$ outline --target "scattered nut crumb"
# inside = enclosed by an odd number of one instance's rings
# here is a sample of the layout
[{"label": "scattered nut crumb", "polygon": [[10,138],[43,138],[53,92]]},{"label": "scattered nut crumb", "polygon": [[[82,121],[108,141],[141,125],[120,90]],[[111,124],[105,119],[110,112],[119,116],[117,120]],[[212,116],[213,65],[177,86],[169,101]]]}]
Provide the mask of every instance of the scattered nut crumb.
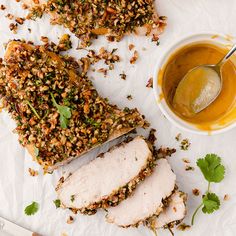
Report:
[{"label": "scattered nut crumb", "polygon": [[33,31],[29,28],[28,27],[28,32],[31,33]]},{"label": "scattered nut crumb", "polygon": [[31,168],[28,169],[30,175],[34,177],[37,176],[38,176],[39,173],[37,173],[39,172]]},{"label": "scattered nut crumb", "polygon": [[109,70],[113,70],[114,68],[114,64],[110,64],[112,65],[109,65]]},{"label": "scattered nut crumb", "polygon": [[9,29],[15,34],[17,33],[18,26],[16,22],[16,24],[12,23],[9,25]]},{"label": "scattered nut crumb", "polygon": [[181,231],[183,231],[187,230],[191,228],[191,226],[184,223],[183,223],[179,225],[178,225],[177,229]]},{"label": "scattered nut crumb", "polygon": [[146,85],[147,88],[153,88],[153,77],[149,78],[149,79]]},{"label": "scattered nut crumb", "polygon": [[127,75],[123,72],[120,74],[119,74],[121,79],[126,80]]},{"label": "scattered nut crumb", "polygon": [[132,95],[127,95],[127,99],[130,100],[134,99],[133,98]]},{"label": "scattered nut crumb", "polygon": [[49,38],[45,36],[41,36],[40,40],[44,43],[48,43],[49,42]]},{"label": "scattered nut crumb", "polygon": [[224,201],[228,201],[230,198],[228,194],[225,194],[224,197]]},{"label": "scattered nut crumb", "polygon": [[101,68],[97,70],[97,72],[102,73],[103,73],[106,78],[107,74],[107,69],[103,68]]},{"label": "scattered nut crumb", "polygon": [[186,164],[185,170],[188,171],[194,171],[196,169],[194,167],[187,165]]},{"label": "scattered nut crumb", "polygon": [[7,18],[11,20],[14,18],[14,15],[13,15],[9,13],[6,15],[6,19]]},{"label": "scattered nut crumb", "polygon": [[130,64],[135,64],[135,63],[137,60],[139,56],[138,52],[139,51],[135,50],[133,55],[131,59],[130,60]]},{"label": "scattered nut crumb", "polygon": [[179,141],[183,138],[182,137],[181,133],[178,133],[175,138],[178,142]]},{"label": "scattered nut crumb", "polygon": [[156,42],[156,45],[159,46],[160,44],[159,37],[157,35],[153,35],[152,42]]},{"label": "scattered nut crumb", "polygon": [[6,6],[2,4],[1,6],[0,4],[0,10],[5,10],[6,8]]},{"label": "scattered nut crumb", "polygon": [[72,224],[74,222],[74,218],[72,216],[68,216],[70,217],[67,219],[67,224]]},{"label": "scattered nut crumb", "polygon": [[18,17],[14,20],[19,24],[22,25],[24,23],[25,19],[25,18]]},{"label": "scattered nut crumb", "polygon": [[192,190],[193,195],[198,196],[200,195],[200,190],[195,188],[195,189]]},{"label": "scattered nut crumb", "polygon": [[188,150],[191,144],[188,139],[183,139],[181,142],[180,146],[181,150]]},{"label": "scattered nut crumb", "polygon": [[129,49],[130,51],[136,46],[134,44],[129,44]]},{"label": "scattered nut crumb", "polygon": [[28,8],[27,4],[22,4],[22,9],[27,10],[25,9],[29,9]]},{"label": "scattered nut crumb", "polygon": [[182,158],[182,160],[184,163],[188,163],[189,165],[190,161],[190,160],[186,158]]},{"label": "scattered nut crumb", "polygon": [[[88,53],[86,57],[83,57],[79,60],[78,61],[79,65],[82,67],[83,71],[83,73],[86,73],[91,65],[93,65],[98,62],[102,60],[104,60],[104,63],[109,67],[100,69],[97,71],[101,73],[105,73],[106,76],[108,71],[109,70],[113,70],[114,68],[114,63],[120,61],[120,57],[113,53],[118,49],[116,48],[112,49],[112,51],[111,52],[107,51],[104,47],[100,47],[98,55],[94,50],[88,50],[87,49]],[[87,50],[82,48],[77,48],[78,49],[80,49]],[[95,71],[95,70],[96,69],[92,70]]]}]

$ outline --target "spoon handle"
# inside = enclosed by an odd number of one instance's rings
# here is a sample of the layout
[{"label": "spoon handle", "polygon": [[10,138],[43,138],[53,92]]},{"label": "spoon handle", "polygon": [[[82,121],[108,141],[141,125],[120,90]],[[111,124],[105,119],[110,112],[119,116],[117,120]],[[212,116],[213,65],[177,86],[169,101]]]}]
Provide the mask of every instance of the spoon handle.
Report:
[{"label": "spoon handle", "polygon": [[218,64],[218,66],[220,66],[224,64],[229,58],[236,50],[236,44],[235,44],[226,55]]}]

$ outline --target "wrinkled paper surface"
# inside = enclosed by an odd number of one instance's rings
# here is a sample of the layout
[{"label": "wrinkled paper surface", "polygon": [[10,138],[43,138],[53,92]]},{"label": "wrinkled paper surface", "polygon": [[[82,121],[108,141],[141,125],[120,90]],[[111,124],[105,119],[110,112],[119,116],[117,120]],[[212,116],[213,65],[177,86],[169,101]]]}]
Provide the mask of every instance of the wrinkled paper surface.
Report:
[{"label": "wrinkled paper surface", "polygon": [[[196,167],[195,162],[197,158],[202,157],[207,153],[216,153],[221,156],[226,167],[226,177],[222,184],[212,184],[212,189],[221,197],[222,205],[220,210],[210,215],[205,215],[200,212],[197,216],[195,226],[185,232],[175,230],[175,235],[208,236],[232,236],[236,234],[236,157],[235,153],[236,141],[236,129],[212,137],[193,135],[182,131],[172,125],[161,113],[157,106],[151,89],[146,88],[147,81],[152,76],[155,65],[159,57],[174,43],[185,35],[205,31],[211,31],[236,36],[236,16],[235,12],[236,6],[236,0],[156,0],[159,14],[168,16],[168,27],[162,36],[160,45],[156,46],[149,38],[133,36],[126,37],[119,43],[109,43],[102,37],[95,41],[91,48],[98,49],[102,46],[109,49],[118,48],[117,52],[121,57],[121,62],[115,64],[115,71],[109,71],[107,78],[103,78],[103,74],[95,73],[91,74],[93,82],[101,95],[108,97],[111,102],[123,107],[137,107],[146,117],[157,131],[158,140],[155,144],[177,148],[177,153],[169,159],[173,169],[177,175],[177,181],[180,189],[188,193],[189,197],[188,204],[188,213],[184,222],[189,224],[193,212],[201,199],[192,195],[192,189],[197,188],[204,192],[208,186],[197,167],[194,171],[186,171],[182,158],[189,158],[192,166]],[[121,229],[104,221],[104,212],[100,211],[94,216],[75,215],[68,210],[56,209],[53,202],[56,198],[54,188],[58,180],[64,171],[68,172],[76,169],[96,156],[98,152],[104,151],[117,141],[112,142],[101,149],[97,149],[84,157],[56,171],[51,175],[43,175],[42,171],[38,165],[32,161],[28,153],[18,144],[17,137],[12,131],[14,124],[6,113],[2,112],[0,116],[0,215],[22,226],[46,236],[60,236],[64,233],[69,236],[148,236],[153,235],[151,231],[142,227],[135,229]],[[11,21],[4,16],[9,12],[17,16],[24,16],[28,13],[22,10],[19,3],[14,0],[0,0],[0,4],[4,4],[8,8],[4,11],[0,11],[0,58],[4,53],[4,44],[10,39],[26,39],[40,44],[40,36],[48,36],[53,42],[58,42],[58,38],[64,33],[70,32],[62,27],[50,26],[47,15],[37,21],[27,21],[19,27],[18,34],[11,33],[8,27]],[[181,131],[183,138],[190,138],[191,146],[188,151],[181,151],[175,137]],[[37,201],[40,205],[40,211],[33,216],[26,216],[23,209],[33,201]],[[140,56],[136,64],[132,65],[129,62],[133,52],[128,51],[128,45],[133,43]],[[28,172],[29,167],[40,171],[39,177],[31,177]],[[78,58],[85,54],[85,51],[70,50],[70,54]],[[70,214],[76,219],[72,225],[65,223]],[[127,75],[127,81],[121,80],[118,75],[124,71]],[[79,40],[73,36],[73,48],[75,49]],[[222,200],[225,194],[229,194],[230,198],[227,202]],[[169,231],[161,231],[158,235],[170,235]],[[130,102],[126,97],[129,93],[134,97]],[[103,65],[96,65],[97,69]],[[28,28],[33,30],[29,33]]]}]

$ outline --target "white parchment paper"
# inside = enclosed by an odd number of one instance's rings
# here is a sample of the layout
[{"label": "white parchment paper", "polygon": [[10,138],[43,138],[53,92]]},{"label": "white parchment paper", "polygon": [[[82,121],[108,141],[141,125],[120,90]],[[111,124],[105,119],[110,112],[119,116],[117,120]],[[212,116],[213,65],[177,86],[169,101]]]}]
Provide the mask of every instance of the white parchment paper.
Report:
[{"label": "white parchment paper", "polygon": [[[155,102],[152,90],[145,87],[148,80],[152,75],[155,64],[161,54],[165,52],[170,45],[185,35],[205,31],[212,31],[236,36],[236,0],[157,0],[156,5],[160,14],[168,16],[168,26],[161,38],[161,43],[158,47],[147,38],[134,36],[125,37],[120,43],[109,43],[103,38],[96,40],[91,48],[98,49],[103,46],[109,49],[117,48],[122,61],[116,64],[114,72],[109,72],[107,78],[103,78],[102,74],[95,73],[91,74],[94,83],[99,92],[113,103],[117,104],[121,107],[127,106],[136,107],[140,110],[157,130],[157,146],[168,146],[177,148],[177,153],[169,159],[173,169],[175,171],[180,189],[188,193],[189,197],[188,204],[188,212],[185,222],[189,224],[193,211],[200,201],[200,197],[192,196],[192,189],[197,188],[204,192],[207,186],[198,168],[193,171],[186,172],[182,158],[190,158],[192,166],[196,167],[195,163],[197,158],[202,157],[208,153],[214,152],[221,156],[226,167],[226,176],[223,183],[213,185],[212,189],[221,197],[222,203],[220,210],[211,215],[198,214],[195,226],[185,232],[175,230],[175,235],[208,236],[236,236],[236,128],[224,134],[211,137],[193,135],[179,130],[168,122],[160,112]],[[73,171],[96,156],[99,151],[105,150],[117,141],[111,143],[100,149],[96,150],[82,158],[73,162],[69,165],[56,171],[51,175],[44,175],[38,165],[32,161],[28,153],[18,144],[17,136],[12,133],[14,124],[6,113],[2,112],[0,116],[0,215],[22,226],[46,236],[60,236],[64,233],[69,236],[150,236],[152,232],[142,227],[135,229],[121,229],[104,221],[104,212],[100,212],[94,216],[73,215],[69,210],[55,209],[53,202],[56,198],[54,188],[57,181],[64,171]],[[7,8],[4,12],[0,10],[0,57],[4,54],[3,44],[10,39],[19,39],[23,38],[39,43],[42,35],[47,36],[56,43],[61,35],[69,32],[62,27],[50,26],[48,17],[44,16],[40,21],[26,21],[24,25],[19,27],[18,35],[11,33],[8,27],[11,21],[4,16],[9,12],[17,16],[25,16],[28,12],[21,10],[19,3],[14,0],[0,0],[0,5],[4,4]],[[191,148],[187,151],[181,151],[175,137],[180,131],[183,137],[191,139]],[[28,217],[24,213],[24,208],[33,201],[37,201],[40,205],[40,210],[36,215]],[[135,44],[140,56],[135,65],[130,65],[129,61],[133,54],[127,49],[130,43]],[[28,172],[29,167],[40,170],[39,176],[31,177]],[[70,49],[70,54],[79,58],[84,52]],[[75,218],[75,222],[69,226],[66,221],[70,214]],[[119,75],[123,70],[127,75],[127,81],[121,80]],[[75,49],[79,40],[72,36],[73,46]],[[225,194],[229,194],[230,198],[227,202],[222,200]],[[160,231],[159,235],[170,235],[169,231]],[[130,102],[126,97],[129,93],[134,97]],[[28,28],[33,30],[29,33]]]}]

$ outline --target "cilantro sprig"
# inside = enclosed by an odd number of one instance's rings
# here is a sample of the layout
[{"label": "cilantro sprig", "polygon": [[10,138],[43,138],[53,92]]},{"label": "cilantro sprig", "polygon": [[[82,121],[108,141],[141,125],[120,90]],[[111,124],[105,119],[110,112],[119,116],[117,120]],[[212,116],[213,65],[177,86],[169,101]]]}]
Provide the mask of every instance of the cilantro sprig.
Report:
[{"label": "cilantro sprig", "polygon": [[208,183],[208,187],[206,192],[202,197],[202,201],[193,214],[191,223],[193,226],[195,217],[200,208],[201,210],[202,208],[202,212],[206,214],[210,214],[219,209],[220,207],[220,200],[218,196],[210,191],[211,183],[219,183],[224,179],[225,173],[225,168],[221,163],[221,158],[215,154],[207,154],[205,157],[197,160],[197,164]]},{"label": "cilantro sprig", "polygon": [[52,93],[50,93],[52,100],[53,104],[57,109],[60,115],[60,124],[61,128],[65,129],[65,127],[66,129],[69,123],[69,119],[71,118],[71,108],[67,107],[69,106],[64,106],[57,104],[57,103]]},{"label": "cilantro sprig", "polygon": [[31,216],[29,215],[34,215],[39,209],[39,204],[36,202],[32,202],[32,204],[28,205],[25,209],[24,211],[26,215]]}]

